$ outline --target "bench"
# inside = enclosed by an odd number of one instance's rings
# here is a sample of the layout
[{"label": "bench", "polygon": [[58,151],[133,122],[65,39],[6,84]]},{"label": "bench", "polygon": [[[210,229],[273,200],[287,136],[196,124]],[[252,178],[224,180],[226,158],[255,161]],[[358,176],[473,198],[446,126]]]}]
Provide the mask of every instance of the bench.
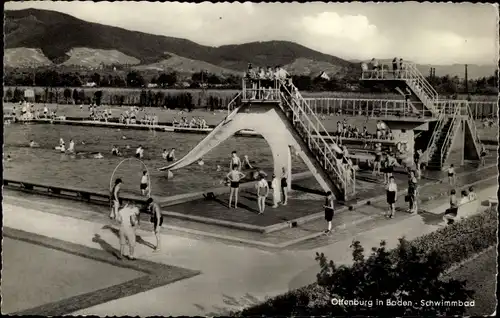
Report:
[{"label": "bench", "polygon": [[[452,221],[457,222],[465,219],[477,213],[481,206],[480,201],[476,199],[460,205],[459,204],[457,215]],[[448,224],[447,220],[443,220],[444,221],[438,225],[443,226],[449,225]]]}]

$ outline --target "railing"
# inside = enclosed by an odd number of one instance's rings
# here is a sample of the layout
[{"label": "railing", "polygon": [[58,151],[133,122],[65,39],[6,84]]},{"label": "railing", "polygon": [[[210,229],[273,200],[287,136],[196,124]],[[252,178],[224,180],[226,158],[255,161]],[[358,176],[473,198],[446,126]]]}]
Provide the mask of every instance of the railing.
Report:
[{"label": "railing", "polygon": [[424,103],[429,108],[433,111],[435,111],[433,103],[439,98],[438,94],[432,86],[427,81],[417,68],[415,64],[411,63],[403,63],[403,69],[395,70],[380,69],[376,70],[362,70],[362,79],[365,80],[392,79],[398,79],[405,80]]},{"label": "railing", "polygon": [[441,135],[441,132],[444,126],[447,121],[447,118],[444,113],[441,113],[439,117],[438,122],[434,130],[430,140],[426,149],[423,155],[424,158],[426,158],[430,159],[436,150],[438,140]]},{"label": "railing", "polygon": [[242,100],[255,100],[280,101],[280,92],[278,84],[278,80],[252,79],[243,79],[243,83]]},{"label": "railing", "polygon": [[[472,136],[476,143],[476,145],[478,148],[480,144],[481,146],[481,141],[479,136],[477,132],[477,127],[475,123],[474,116],[473,118],[472,112],[468,103],[466,103],[467,116],[467,120],[471,131]],[[477,149],[480,151],[481,151],[481,149]]]},{"label": "railing", "polygon": [[[281,87],[291,98],[292,105],[282,93],[282,98],[291,109],[294,117],[293,121],[297,120],[302,126],[306,133],[307,142],[309,147],[313,144],[323,157],[319,162],[324,162],[324,168],[328,171],[330,170],[334,172],[336,177],[342,184],[345,196],[355,193],[355,170],[351,163],[348,161],[345,168],[342,164],[335,162],[334,164],[331,160],[336,160],[336,153],[332,151],[332,147],[336,147],[340,149],[336,144],[330,145],[324,138],[330,139],[332,138],[319,119],[301,95],[295,86],[291,83],[290,87],[294,93],[293,95],[288,88],[281,81]],[[352,172],[352,178],[348,177],[347,171]],[[302,119],[303,114],[308,125],[305,124]],[[313,133],[320,136],[319,138],[314,138]],[[323,130],[323,135],[318,131]]]},{"label": "railing", "polygon": [[238,98],[242,95],[242,92],[239,92],[228,104],[228,117],[229,115],[232,111],[231,105],[236,102]]},{"label": "railing", "polygon": [[326,107],[328,114],[335,113],[339,110],[344,114],[355,116],[380,117],[392,117],[415,118],[437,118],[438,116],[437,112],[427,116],[421,112],[414,112],[411,107],[411,103],[401,100],[369,99],[330,98],[304,98],[316,114],[325,112],[323,108]]},{"label": "railing", "polygon": [[[441,149],[440,152],[440,166],[442,167],[451,147],[451,143],[455,135],[456,127],[455,127],[457,122],[460,117],[460,112],[461,108],[457,107],[456,108],[455,112],[453,115],[452,122],[447,132],[446,131],[446,136]],[[447,144],[450,143],[450,145]]]}]

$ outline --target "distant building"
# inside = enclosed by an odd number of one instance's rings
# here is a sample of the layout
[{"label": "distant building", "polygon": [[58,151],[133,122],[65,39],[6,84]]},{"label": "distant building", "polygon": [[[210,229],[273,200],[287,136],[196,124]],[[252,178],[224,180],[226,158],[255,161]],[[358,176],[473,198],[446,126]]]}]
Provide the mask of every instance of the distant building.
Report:
[{"label": "distant building", "polygon": [[320,78],[327,80],[328,82],[330,79],[330,78],[326,72],[324,71],[321,72],[315,77]]}]

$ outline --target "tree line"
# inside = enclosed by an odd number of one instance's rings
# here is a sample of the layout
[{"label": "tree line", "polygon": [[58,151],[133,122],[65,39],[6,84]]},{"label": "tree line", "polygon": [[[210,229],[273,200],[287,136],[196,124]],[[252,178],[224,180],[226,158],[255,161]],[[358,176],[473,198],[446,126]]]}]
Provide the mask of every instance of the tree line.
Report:
[{"label": "tree line", "polygon": [[[34,102],[39,103],[75,104],[96,104],[97,106],[104,105],[136,106],[147,107],[163,107],[171,109],[188,109],[189,111],[195,108],[205,108],[209,110],[225,109],[230,101],[236,96],[236,94],[224,96],[204,95],[195,96],[190,92],[179,91],[170,93],[165,93],[162,91],[157,91],[142,89],[139,94],[123,94],[108,91],[98,90],[92,93],[87,92],[83,89],[72,89],[68,88],[62,89],[46,87],[43,91],[35,91]],[[16,87],[7,89],[4,94],[4,101],[15,103],[25,100],[24,94],[24,90]]]},{"label": "tree line", "polygon": [[[222,76],[207,72],[199,72],[192,74],[189,79],[184,79],[176,72],[165,72],[154,75],[148,80],[142,72],[133,70],[125,74],[119,74],[115,72],[111,74],[100,74],[96,72],[89,74],[82,74],[77,71],[73,72],[59,72],[53,69],[44,70],[18,71],[7,71],[4,75],[4,86],[11,86],[71,87],[80,87],[92,81],[99,87],[139,88],[146,87],[148,83],[161,88],[226,88],[237,89],[241,88],[241,78],[235,75]],[[359,81],[360,75],[352,73],[340,78],[325,79],[320,77],[314,77],[303,75],[292,75],[293,81],[299,90],[309,91],[369,92],[374,93],[387,93],[392,92],[391,88],[379,83],[367,81]],[[451,95],[456,94],[466,94],[489,95],[498,94],[498,73],[496,70],[494,75],[475,79],[470,79],[466,82],[457,76],[427,76],[426,78],[439,94]]]}]

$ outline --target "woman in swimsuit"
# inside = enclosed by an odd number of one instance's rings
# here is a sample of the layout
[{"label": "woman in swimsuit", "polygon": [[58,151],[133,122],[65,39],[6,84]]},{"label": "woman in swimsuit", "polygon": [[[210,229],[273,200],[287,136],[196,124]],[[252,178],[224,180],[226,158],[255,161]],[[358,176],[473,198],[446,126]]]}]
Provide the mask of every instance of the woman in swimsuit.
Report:
[{"label": "woman in swimsuit", "polygon": [[386,187],[387,198],[387,202],[389,206],[389,210],[387,215],[386,216],[390,218],[393,218],[395,210],[395,204],[397,196],[397,185],[393,176],[391,176]]},{"label": "woman in swimsuit", "polygon": [[231,208],[232,199],[234,194],[235,208],[237,208],[238,198],[239,186],[241,178],[242,179],[246,176],[238,170],[238,166],[234,165],[231,171],[227,174],[226,178],[230,181],[230,193],[229,204],[229,208]]}]

